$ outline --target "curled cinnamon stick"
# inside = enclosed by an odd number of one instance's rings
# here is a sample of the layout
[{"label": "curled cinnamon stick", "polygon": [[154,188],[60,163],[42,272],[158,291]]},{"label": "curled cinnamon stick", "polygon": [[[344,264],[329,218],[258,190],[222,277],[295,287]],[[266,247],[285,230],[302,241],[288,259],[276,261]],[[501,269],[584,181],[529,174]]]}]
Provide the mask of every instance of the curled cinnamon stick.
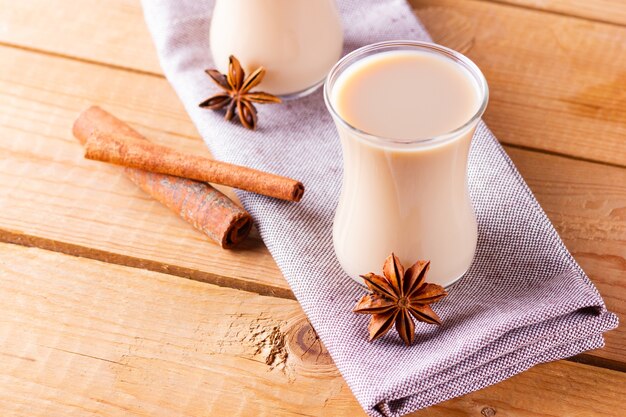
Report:
[{"label": "curled cinnamon stick", "polygon": [[155,144],[148,141],[125,135],[108,132],[95,131],[87,139],[85,146],[85,158],[165,174],[206,182],[216,183],[272,197],[290,201],[298,201],[303,197],[304,187],[302,183],[293,179],[204,157],[182,153],[168,147]]},{"label": "curled cinnamon stick", "polygon": [[[133,168],[126,168],[125,173],[133,182],[154,198],[172,210],[189,223],[225,248],[233,247],[245,239],[251,230],[252,220],[250,215],[226,196],[208,184],[178,177],[149,172]],[[83,145],[87,140],[95,131],[116,135],[124,135],[140,141],[148,140],[122,121],[98,107],[94,106],[82,112],[73,125],[73,134]]]}]

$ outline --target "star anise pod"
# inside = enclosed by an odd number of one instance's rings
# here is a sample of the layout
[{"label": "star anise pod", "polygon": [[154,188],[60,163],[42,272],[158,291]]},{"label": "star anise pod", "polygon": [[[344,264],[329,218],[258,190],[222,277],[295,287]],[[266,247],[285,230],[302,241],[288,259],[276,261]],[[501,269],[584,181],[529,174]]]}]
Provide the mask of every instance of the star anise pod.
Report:
[{"label": "star anise pod", "polygon": [[432,324],[440,324],[441,320],[429,305],[441,299],[447,295],[446,289],[439,285],[425,282],[425,278],[430,266],[430,261],[418,261],[405,271],[398,258],[392,253],[385,261],[383,267],[383,276],[372,273],[361,276],[372,293],[362,297],[354,308],[354,312],[364,314],[373,314],[368,327],[370,341],[377,339],[387,333],[394,323],[398,333],[406,345],[411,345],[415,335],[415,326],[412,317],[420,321]]},{"label": "star anise pod", "polygon": [[265,74],[265,68],[259,67],[247,77],[238,59],[231,55],[229,58],[228,74],[224,75],[215,69],[204,70],[210,77],[224,92],[216,94],[199,104],[200,107],[215,110],[226,108],[225,119],[230,121],[236,112],[242,125],[249,129],[255,130],[257,123],[257,111],[253,103],[280,103],[281,99],[268,93],[260,92],[251,92],[252,89],[260,84]]}]

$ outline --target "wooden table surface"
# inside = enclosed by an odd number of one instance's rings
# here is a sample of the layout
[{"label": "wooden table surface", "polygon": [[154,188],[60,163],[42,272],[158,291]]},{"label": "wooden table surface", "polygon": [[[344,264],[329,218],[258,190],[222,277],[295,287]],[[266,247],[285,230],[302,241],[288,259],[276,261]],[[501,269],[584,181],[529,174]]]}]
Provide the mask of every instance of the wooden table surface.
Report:
[{"label": "wooden table surface", "polygon": [[[140,191],[114,167],[83,160],[79,144],[71,137],[70,126],[80,110],[95,102],[156,141],[198,154],[208,153],[160,68],[137,0],[0,0],[0,257],[0,416],[361,416],[362,411],[309,324],[271,257],[257,235],[238,250],[224,251]],[[626,2],[622,0],[412,0],[415,10],[437,42],[464,52],[483,69],[493,93],[485,119],[523,175],[574,256],[598,287],[610,309],[626,319]],[[415,413],[419,416],[624,416],[626,391],[626,333],[624,326],[606,334],[606,347],[572,359],[541,365],[499,384]]]}]

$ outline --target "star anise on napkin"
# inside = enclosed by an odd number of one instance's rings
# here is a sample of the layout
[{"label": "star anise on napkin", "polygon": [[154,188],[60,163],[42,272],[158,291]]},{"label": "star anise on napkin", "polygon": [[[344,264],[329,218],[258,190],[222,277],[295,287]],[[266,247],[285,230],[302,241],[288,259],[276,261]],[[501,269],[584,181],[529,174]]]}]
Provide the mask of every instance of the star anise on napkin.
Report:
[{"label": "star anise on napkin", "polygon": [[430,266],[430,261],[418,261],[405,271],[398,258],[392,253],[385,261],[383,267],[383,276],[370,273],[361,276],[372,293],[364,296],[358,302],[353,311],[357,313],[372,315],[368,328],[370,341],[377,339],[387,333],[394,323],[398,333],[406,345],[411,345],[415,335],[415,326],[412,317],[423,322],[433,324],[440,324],[441,320],[429,305],[441,299],[447,295],[446,289],[439,285],[425,282],[425,278]]},{"label": "star anise on napkin", "polygon": [[232,55],[229,58],[228,74],[224,75],[215,69],[204,70],[210,77],[224,92],[216,94],[199,104],[200,107],[215,110],[226,108],[225,119],[230,121],[236,112],[242,125],[249,129],[255,130],[258,120],[257,111],[253,103],[258,103],[262,104],[271,103],[280,103],[281,99],[268,93],[260,92],[251,92],[252,89],[260,84],[265,74],[265,68],[259,67],[246,78],[245,72],[237,58]]}]

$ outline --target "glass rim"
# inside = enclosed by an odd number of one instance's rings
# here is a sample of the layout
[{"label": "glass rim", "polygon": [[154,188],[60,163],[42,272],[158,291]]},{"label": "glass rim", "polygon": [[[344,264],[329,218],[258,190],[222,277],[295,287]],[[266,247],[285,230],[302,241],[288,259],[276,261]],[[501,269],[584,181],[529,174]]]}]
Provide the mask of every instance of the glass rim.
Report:
[{"label": "glass rim", "polygon": [[[489,91],[487,82],[482,72],[475,63],[461,53],[440,45],[430,42],[406,40],[397,40],[393,41],[386,41],[370,44],[359,48],[345,55],[334,65],[328,74],[324,83],[324,101],[333,118],[346,128],[376,144],[404,146],[409,145],[435,145],[456,138],[461,133],[471,128],[484,113],[488,103]],[[388,50],[409,50],[413,49],[426,50],[453,61],[458,65],[462,65],[471,75],[477,83],[481,94],[480,105],[473,115],[462,125],[452,130],[436,136],[407,139],[399,139],[373,134],[362,130],[347,122],[336,110],[331,97],[331,92],[339,75],[346,69],[363,58]]]}]

